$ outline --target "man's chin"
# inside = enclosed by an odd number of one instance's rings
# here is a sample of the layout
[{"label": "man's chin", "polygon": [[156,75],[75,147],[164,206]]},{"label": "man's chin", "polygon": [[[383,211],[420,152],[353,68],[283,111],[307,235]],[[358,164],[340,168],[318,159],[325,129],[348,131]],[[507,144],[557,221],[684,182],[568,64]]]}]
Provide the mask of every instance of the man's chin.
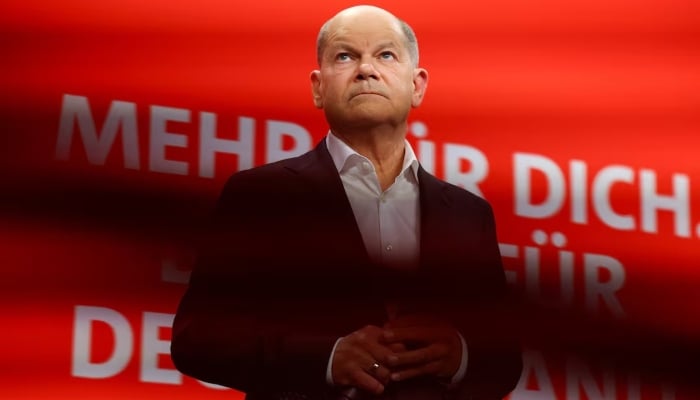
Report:
[{"label": "man's chin", "polygon": [[383,127],[391,128],[396,126],[396,122],[393,120],[383,119],[369,118],[361,119],[359,118],[352,121],[339,125],[347,129],[360,130],[370,131],[378,128]]},{"label": "man's chin", "polygon": [[366,102],[363,104],[359,104],[349,110],[345,110],[334,115],[326,114],[327,119],[332,127],[345,128],[372,128],[384,125],[389,126],[393,126],[398,125],[399,121],[405,120],[408,115],[398,115],[395,109],[387,107],[386,103],[382,104],[379,102]]}]

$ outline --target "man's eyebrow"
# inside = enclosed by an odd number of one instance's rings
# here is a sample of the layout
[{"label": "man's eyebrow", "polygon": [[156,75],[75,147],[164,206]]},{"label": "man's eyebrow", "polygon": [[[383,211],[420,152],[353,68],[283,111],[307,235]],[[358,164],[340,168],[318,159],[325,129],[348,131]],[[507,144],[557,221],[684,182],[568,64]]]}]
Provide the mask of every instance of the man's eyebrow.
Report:
[{"label": "man's eyebrow", "polygon": [[383,42],[376,46],[376,49],[379,49],[393,48],[395,49],[400,47],[393,41],[386,41],[388,42]]},{"label": "man's eyebrow", "polygon": [[338,41],[334,42],[328,46],[330,49],[337,50],[351,50],[349,51],[357,52],[356,48],[352,45],[346,42]]},{"label": "man's eyebrow", "polygon": [[[347,50],[353,52],[359,52],[356,47],[351,44],[347,42],[341,41],[335,41],[327,46],[329,49],[336,50]],[[375,51],[386,49],[398,49],[400,48],[395,41],[385,41],[387,42],[382,42],[374,47]]]}]

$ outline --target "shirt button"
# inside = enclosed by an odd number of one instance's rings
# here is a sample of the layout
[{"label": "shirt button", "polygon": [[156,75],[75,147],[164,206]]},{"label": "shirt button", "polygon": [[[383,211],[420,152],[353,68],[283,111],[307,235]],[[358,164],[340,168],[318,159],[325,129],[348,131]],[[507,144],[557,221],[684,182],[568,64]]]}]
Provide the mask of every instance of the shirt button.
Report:
[{"label": "shirt button", "polygon": [[386,251],[392,251],[393,247],[390,243],[389,245],[388,245],[385,247]]}]

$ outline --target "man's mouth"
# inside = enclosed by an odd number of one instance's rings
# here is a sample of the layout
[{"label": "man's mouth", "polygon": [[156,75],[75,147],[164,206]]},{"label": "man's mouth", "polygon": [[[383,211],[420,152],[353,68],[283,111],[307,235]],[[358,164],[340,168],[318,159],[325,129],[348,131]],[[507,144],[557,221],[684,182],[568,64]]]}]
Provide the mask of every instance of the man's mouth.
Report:
[{"label": "man's mouth", "polygon": [[364,95],[374,95],[384,97],[386,98],[386,96],[382,93],[374,91],[363,91],[353,95],[352,97],[356,97]]}]

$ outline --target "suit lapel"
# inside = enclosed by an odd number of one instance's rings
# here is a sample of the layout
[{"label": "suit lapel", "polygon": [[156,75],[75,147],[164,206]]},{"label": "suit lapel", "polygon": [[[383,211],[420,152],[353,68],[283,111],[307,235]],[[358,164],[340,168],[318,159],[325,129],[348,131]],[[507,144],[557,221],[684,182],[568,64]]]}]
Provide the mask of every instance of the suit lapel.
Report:
[{"label": "suit lapel", "polygon": [[[323,139],[314,150],[288,163],[287,168],[299,177],[299,184],[304,185],[304,204],[313,208],[303,215],[314,215],[301,229],[315,229],[314,241],[311,253],[325,261],[316,277],[323,276],[319,281],[332,290],[329,299],[341,300],[342,322],[347,325],[344,329],[356,329],[363,324],[369,323],[379,325],[384,323],[386,316],[382,300],[383,292],[376,275],[379,270],[371,262],[340,177],[325,144]],[[349,296],[352,300],[347,303],[343,303],[344,296]],[[364,293],[360,298],[356,297],[357,293]],[[332,306],[337,303],[329,302]]]},{"label": "suit lapel", "polygon": [[[306,186],[304,198],[309,207],[317,208],[312,212],[327,222],[334,221],[334,226],[328,231],[333,232],[333,238],[320,238],[319,246],[332,240],[336,245],[330,245],[340,251],[335,256],[355,265],[369,267],[371,263],[350,204],[335,166],[327,149],[325,140],[321,140],[313,150],[300,157],[288,160],[286,168],[300,179],[301,184]],[[420,269],[424,272],[437,265],[444,264],[446,255],[451,253],[448,249],[453,247],[455,232],[453,203],[449,185],[423,170],[420,166],[418,172],[420,208]]]},{"label": "suit lapel", "polygon": [[420,261],[421,269],[427,269],[434,265],[445,254],[444,250],[447,244],[451,240],[452,206],[448,185],[444,182],[439,180],[420,167],[418,171],[420,206]]},{"label": "suit lapel", "polygon": [[[347,260],[351,260],[361,265],[369,265],[370,261],[350,204],[335,166],[327,149],[325,140],[321,140],[313,150],[300,157],[288,161],[286,168],[301,178],[303,184],[308,185],[306,195],[309,205],[318,209],[314,213],[327,221],[334,221],[338,224],[331,230],[335,235],[334,239],[321,237],[344,244],[342,254],[336,254]],[[420,208],[420,260],[421,270],[439,262],[446,255],[445,251],[453,241],[454,229],[452,203],[449,185],[423,170],[420,166],[418,172]]]},{"label": "suit lapel", "polygon": [[303,184],[308,185],[306,193],[309,206],[317,208],[311,212],[318,216],[322,223],[332,223],[334,226],[327,226],[333,237],[327,237],[319,238],[321,242],[328,241],[333,241],[336,247],[340,244],[341,253],[334,255],[346,261],[352,261],[358,265],[369,265],[369,258],[363,240],[341,180],[326,146],[325,140],[321,140],[319,144],[311,151],[300,157],[292,160],[286,166],[291,172],[299,176]]}]

